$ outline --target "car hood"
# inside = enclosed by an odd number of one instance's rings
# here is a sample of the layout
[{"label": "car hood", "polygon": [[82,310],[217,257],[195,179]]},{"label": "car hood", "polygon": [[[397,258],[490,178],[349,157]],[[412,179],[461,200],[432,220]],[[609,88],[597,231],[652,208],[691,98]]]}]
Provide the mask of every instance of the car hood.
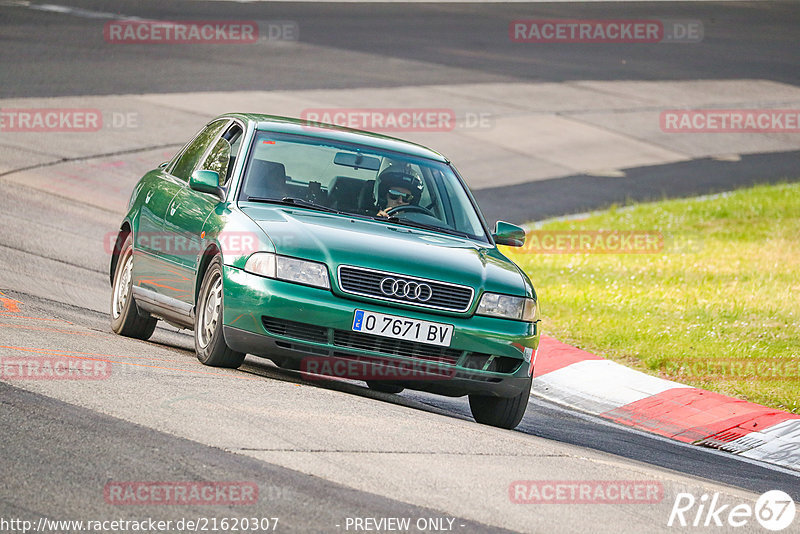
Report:
[{"label": "car hood", "polygon": [[506,258],[494,247],[464,238],[357,217],[351,217],[306,209],[274,206],[241,207],[244,212],[261,227],[273,243],[278,254],[326,263],[335,275],[340,265],[349,265],[469,286],[475,289],[517,295],[531,295],[530,285],[513,262]]}]

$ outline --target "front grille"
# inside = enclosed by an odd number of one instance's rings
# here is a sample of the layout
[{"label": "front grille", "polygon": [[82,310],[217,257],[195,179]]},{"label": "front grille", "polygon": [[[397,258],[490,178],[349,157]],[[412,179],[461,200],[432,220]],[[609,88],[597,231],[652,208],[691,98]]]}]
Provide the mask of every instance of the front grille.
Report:
[{"label": "front grille", "polygon": [[[435,308],[449,311],[462,312],[466,311],[470,308],[474,292],[470,287],[439,282],[402,275],[342,265],[339,269],[339,285],[343,291],[353,294],[372,297],[424,307]],[[431,298],[423,302],[408,297],[392,295],[386,295],[381,288],[381,282],[387,277],[408,282],[412,282],[429,286],[431,290]]]},{"label": "front grille", "polygon": [[455,365],[458,361],[463,351],[448,348],[389,338],[356,332],[348,331],[334,330],[334,345],[346,348],[352,348],[392,355],[433,361]]}]

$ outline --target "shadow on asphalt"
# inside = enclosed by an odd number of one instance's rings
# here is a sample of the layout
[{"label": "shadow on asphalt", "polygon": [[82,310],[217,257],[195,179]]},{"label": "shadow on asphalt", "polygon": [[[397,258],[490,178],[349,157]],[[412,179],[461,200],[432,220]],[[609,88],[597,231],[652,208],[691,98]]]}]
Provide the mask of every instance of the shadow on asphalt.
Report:
[{"label": "shadow on asphalt", "polygon": [[525,183],[517,185],[475,190],[474,194],[488,222],[493,223],[499,219],[519,224],[554,217],[606,208],[614,204],[621,205],[637,202],[689,197],[734,190],[759,184],[800,181],[800,151],[781,152],[744,155],[737,161],[723,161],[705,158],[683,162],[627,169],[625,177],[603,177],[584,174]]}]

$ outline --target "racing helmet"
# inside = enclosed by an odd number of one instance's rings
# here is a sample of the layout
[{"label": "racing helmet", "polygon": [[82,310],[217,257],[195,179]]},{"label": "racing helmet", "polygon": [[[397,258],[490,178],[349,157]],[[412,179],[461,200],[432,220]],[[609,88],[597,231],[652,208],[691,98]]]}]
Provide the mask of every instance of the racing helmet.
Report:
[{"label": "racing helmet", "polygon": [[407,164],[395,164],[393,163],[384,169],[378,176],[376,181],[377,193],[377,204],[383,210],[387,204],[387,192],[393,187],[402,187],[410,191],[412,197],[409,204],[417,205],[420,201],[424,187],[422,179],[418,172],[414,170]]}]

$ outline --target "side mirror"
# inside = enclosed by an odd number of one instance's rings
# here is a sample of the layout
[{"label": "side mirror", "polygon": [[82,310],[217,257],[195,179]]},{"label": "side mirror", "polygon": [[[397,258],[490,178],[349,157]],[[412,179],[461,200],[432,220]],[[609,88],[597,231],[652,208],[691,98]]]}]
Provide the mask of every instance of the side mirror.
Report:
[{"label": "side mirror", "polygon": [[189,182],[190,189],[197,191],[214,195],[218,197],[222,202],[225,198],[225,192],[219,185],[219,175],[216,171],[204,170],[197,170],[192,173]]},{"label": "side mirror", "polygon": [[494,234],[492,236],[496,244],[517,247],[523,246],[526,238],[525,230],[518,226],[502,221],[497,221]]}]

